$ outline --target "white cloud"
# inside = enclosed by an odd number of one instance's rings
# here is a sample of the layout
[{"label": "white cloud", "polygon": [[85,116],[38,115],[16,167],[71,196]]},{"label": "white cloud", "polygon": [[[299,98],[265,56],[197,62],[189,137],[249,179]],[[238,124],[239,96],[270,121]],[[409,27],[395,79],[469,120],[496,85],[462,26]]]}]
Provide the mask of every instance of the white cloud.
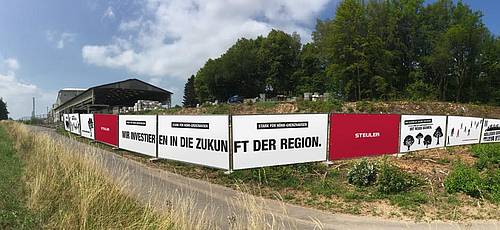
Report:
[{"label": "white cloud", "polygon": [[18,62],[15,58],[10,58],[4,59],[0,57],[1,69],[5,71],[0,72],[0,97],[7,103],[8,111],[10,112],[9,117],[18,118],[31,115],[32,107],[32,97],[36,97],[37,108],[37,114],[46,113],[46,107],[52,104],[50,103],[55,100],[56,92],[47,92],[37,87],[36,85],[24,82],[16,77],[16,72],[20,66]]},{"label": "white cloud", "polygon": [[105,11],[103,15],[103,17],[111,19],[114,19],[115,17],[115,15],[112,7],[110,6],[108,6],[108,7]]},{"label": "white cloud", "polygon": [[87,63],[105,67],[125,69],[133,73],[149,75],[155,77],[173,77],[179,80],[187,79],[191,74],[195,74],[208,58],[217,58],[240,37],[254,38],[260,35],[265,35],[273,28],[284,30],[289,33],[298,32],[301,36],[303,41],[310,41],[311,30],[314,26],[316,19],[329,0],[283,0],[269,1],[265,0],[245,1],[213,0],[215,1],[193,0],[189,1],[183,0],[144,0],[143,9],[139,10],[144,13],[137,18],[121,22],[119,29],[120,33],[110,44],[102,45],[87,45],[82,48],[82,56]]},{"label": "white cloud", "polygon": [[73,42],[75,39],[77,34],[73,33],[64,32],[60,33],[55,31],[46,31],[46,37],[48,41],[54,44],[56,48],[61,49],[63,49],[67,44]]},{"label": "white cloud", "polygon": [[20,68],[19,64],[17,60],[13,58],[8,58],[4,60],[4,62],[6,66],[9,70],[14,71]]}]

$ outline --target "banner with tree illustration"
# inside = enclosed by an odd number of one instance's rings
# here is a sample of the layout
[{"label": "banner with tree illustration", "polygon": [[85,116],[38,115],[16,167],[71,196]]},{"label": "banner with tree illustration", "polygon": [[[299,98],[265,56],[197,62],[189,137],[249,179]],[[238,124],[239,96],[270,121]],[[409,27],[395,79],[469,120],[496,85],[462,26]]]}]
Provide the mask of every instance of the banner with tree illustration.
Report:
[{"label": "banner with tree illustration", "polygon": [[447,130],[446,141],[446,146],[450,146],[472,144],[480,143],[480,139],[483,122],[483,118],[472,117],[452,116],[448,116]]},{"label": "banner with tree illustration", "polygon": [[401,153],[419,150],[444,147],[445,145],[444,137],[446,129],[446,116],[413,115],[401,115],[400,134],[400,151]]}]

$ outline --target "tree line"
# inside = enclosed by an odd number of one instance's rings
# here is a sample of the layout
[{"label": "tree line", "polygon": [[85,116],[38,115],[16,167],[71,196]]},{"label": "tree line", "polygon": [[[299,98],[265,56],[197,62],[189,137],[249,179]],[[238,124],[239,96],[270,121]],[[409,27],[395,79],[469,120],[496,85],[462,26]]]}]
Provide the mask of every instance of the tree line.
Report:
[{"label": "tree line", "polygon": [[312,34],[312,42],[302,45],[298,33],[289,34],[278,30],[273,30],[265,37],[261,36],[254,39],[241,38],[217,59],[209,59],[201,69],[186,82],[185,95],[185,106],[192,106],[200,102],[217,100],[224,101],[231,96],[255,97],[262,93],[272,96],[279,95],[298,96],[305,92],[329,92],[337,99],[350,101],[363,100],[437,100],[444,101],[484,103],[500,105],[500,38],[491,33],[482,21],[482,12],[473,10],[459,0],[456,4],[451,0],[439,0],[430,4],[424,4],[424,0],[343,0],[337,6],[335,16],[330,19],[317,21],[316,27]]}]

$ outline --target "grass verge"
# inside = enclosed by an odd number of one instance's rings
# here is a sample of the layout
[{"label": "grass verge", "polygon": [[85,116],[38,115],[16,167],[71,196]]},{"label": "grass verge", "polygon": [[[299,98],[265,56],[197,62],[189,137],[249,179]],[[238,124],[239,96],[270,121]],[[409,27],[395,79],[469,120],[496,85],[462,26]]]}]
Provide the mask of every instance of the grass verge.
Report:
[{"label": "grass verge", "polygon": [[[128,181],[129,167],[118,168],[116,173],[125,177],[111,180],[111,176],[104,172],[103,168],[106,163],[98,161],[103,153],[92,147],[97,145],[108,150],[109,146],[98,144],[93,144],[87,148],[80,145],[72,140],[60,137],[48,136],[39,132],[28,132],[24,125],[12,123],[8,125],[10,131],[14,136],[18,148],[31,153],[26,157],[28,176],[33,178],[28,181],[30,190],[28,206],[40,214],[45,228],[66,228],[63,226],[86,229],[227,229],[227,224],[211,221],[221,217],[219,212],[213,209],[211,202],[198,204],[198,194],[194,191],[180,189],[163,193],[156,193],[154,186],[146,190],[150,192],[151,196],[140,196],[141,204],[148,203],[146,207],[140,205],[136,200],[123,194],[134,193],[129,184],[134,183],[142,184],[137,181]],[[229,213],[239,213],[234,216],[222,216],[231,229],[296,229],[292,223],[287,222],[281,217],[270,216],[264,208],[265,203],[262,198],[249,195],[247,187],[241,186],[230,204]],[[73,135],[65,133],[70,139],[84,140]],[[286,218],[287,214],[284,210],[279,215]]]},{"label": "grass verge", "polygon": [[[16,149],[25,163],[24,178],[27,186],[26,197],[27,207],[34,213],[42,228],[51,229],[130,229],[172,229],[174,225],[170,218],[158,215],[152,208],[142,206],[135,200],[124,194],[121,188],[109,181],[104,173],[91,158],[79,157],[61,143],[56,143],[44,134],[38,134],[31,133],[22,125],[15,123],[3,123],[2,127],[6,127],[13,140]],[[19,179],[20,171],[10,170],[15,171],[14,176]]]},{"label": "grass verge", "polygon": [[0,125],[0,229],[31,229],[37,227],[37,221],[30,211],[26,208],[24,196],[26,192],[24,184],[22,180],[23,166],[22,161],[16,153],[13,147],[12,140],[9,136],[4,127]]}]

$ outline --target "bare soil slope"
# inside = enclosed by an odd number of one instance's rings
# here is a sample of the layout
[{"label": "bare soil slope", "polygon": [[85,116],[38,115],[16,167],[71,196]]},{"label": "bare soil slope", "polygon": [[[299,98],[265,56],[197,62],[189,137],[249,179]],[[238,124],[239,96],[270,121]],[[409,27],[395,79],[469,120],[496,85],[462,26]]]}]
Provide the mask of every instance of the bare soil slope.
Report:
[{"label": "bare soil slope", "polygon": [[271,114],[294,113],[340,112],[345,113],[385,113],[408,114],[448,115],[471,116],[494,118],[500,118],[500,107],[494,106],[467,104],[461,104],[445,102],[415,102],[401,101],[379,102],[364,101],[356,102],[337,103],[327,102],[261,102],[249,104],[235,104],[231,105],[223,104],[212,106],[204,106],[197,108],[190,108],[172,109],[164,111],[160,111],[161,114],[195,115],[196,114],[229,114]]}]

